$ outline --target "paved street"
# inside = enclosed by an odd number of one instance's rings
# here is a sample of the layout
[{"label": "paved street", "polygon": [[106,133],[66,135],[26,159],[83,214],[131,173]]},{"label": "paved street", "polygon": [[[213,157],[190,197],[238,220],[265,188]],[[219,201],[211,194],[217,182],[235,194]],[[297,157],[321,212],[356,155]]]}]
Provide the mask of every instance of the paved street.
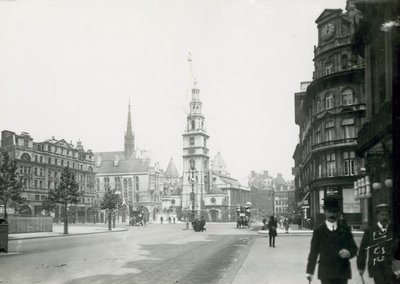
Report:
[{"label": "paved street", "polygon": [[[305,265],[311,236],[302,234],[280,234],[277,239],[277,248],[267,247],[267,236],[247,229],[238,230],[233,223],[229,224],[207,224],[207,232],[196,233],[191,230],[184,230],[185,224],[151,224],[144,227],[131,227],[126,231],[97,234],[75,235],[47,238],[11,240],[9,244],[9,254],[0,253],[0,283],[220,283],[305,283]],[[353,264],[354,283],[361,283],[360,277],[355,273]]]}]

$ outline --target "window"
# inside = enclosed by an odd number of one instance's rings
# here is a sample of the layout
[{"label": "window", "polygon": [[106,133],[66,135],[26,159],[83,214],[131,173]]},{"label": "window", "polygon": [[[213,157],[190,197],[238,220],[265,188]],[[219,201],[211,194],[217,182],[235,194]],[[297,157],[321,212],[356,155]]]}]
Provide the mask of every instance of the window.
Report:
[{"label": "window", "polygon": [[330,109],[334,107],[334,97],[332,93],[328,93],[325,98],[325,107],[326,109]]},{"label": "window", "polygon": [[43,186],[43,185],[42,181],[39,181],[39,188],[42,188]]},{"label": "window", "polygon": [[315,144],[318,144],[322,142],[321,139],[321,132],[320,125],[318,125],[315,130]]},{"label": "window", "polygon": [[52,160],[50,156],[48,159],[48,164],[52,164],[51,163]]},{"label": "window", "polygon": [[325,141],[331,141],[335,139],[335,128],[334,121],[327,121],[325,125]]},{"label": "window", "polygon": [[24,147],[28,147],[29,143],[28,140],[23,140],[23,145]]},{"label": "window", "polygon": [[336,168],[335,153],[329,153],[331,154],[327,154],[327,175],[328,177],[332,177],[334,176],[336,172]]},{"label": "window", "polygon": [[40,201],[40,195],[35,195],[35,201]]},{"label": "window", "polygon": [[350,89],[345,89],[342,93],[342,105],[344,106],[353,104],[353,91]]},{"label": "window", "polygon": [[44,157],[40,156],[40,163],[43,163],[43,158]]},{"label": "window", "polygon": [[36,180],[34,180],[34,186],[36,189],[38,185],[38,181]]},{"label": "window", "polygon": [[139,190],[139,178],[137,175],[135,178],[135,189],[138,190]]},{"label": "window", "polygon": [[61,165],[63,168],[64,164],[64,160],[61,160]]},{"label": "window", "polygon": [[195,128],[195,122],[193,119],[191,122],[191,129],[194,130]]},{"label": "window", "polygon": [[195,142],[195,141],[194,137],[190,137],[190,146],[194,146]]},{"label": "window", "polygon": [[344,119],[342,120],[342,124],[344,136],[345,139],[351,138],[355,138],[356,136],[356,132],[354,124],[354,119],[352,118],[347,118],[349,119]]},{"label": "window", "polygon": [[35,155],[35,162],[38,162],[38,157],[39,156]]},{"label": "window", "polygon": [[35,168],[34,169],[34,175],[37,176],[38,175],[38,171],[37,170],[39,169]]},{"label": "window", "polygon": [[316,103],[316,109],[317,113],[321,112],[323,110],[322,108],[321,99],[322,98],[318,97]]},{"label": "window", "polygon": [[325,65],[325,71],[326,75],[328,75],[332,73],[333,71],[334,73],[334,67],[333,63],[329,62],[328,61]]},{"label": "window", "polygon": [[349,151],[351,152],[345,152],[343,153],[344,169],[344,175],[349,176],[355,175],[355,152],[353,151]]}]

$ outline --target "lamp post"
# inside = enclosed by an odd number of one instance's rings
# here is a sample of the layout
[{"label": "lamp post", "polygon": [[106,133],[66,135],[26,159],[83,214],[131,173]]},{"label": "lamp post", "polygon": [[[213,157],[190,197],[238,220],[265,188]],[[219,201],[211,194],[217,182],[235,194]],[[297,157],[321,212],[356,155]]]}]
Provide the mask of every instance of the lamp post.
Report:
[{"label": "lamp post", "polygon": [[194,167],[191,167],[193,168],[189,171],[188,182],[191,184],[192,188],[191,195],[190,195],[192,203],[192,208],[191,221],[194,221],[194,217],[195,215],[194,211],[195,203],[194,184],[197,183],[198,179],[198,178],[196,174],[195,175],[196,171],[195,172]]}]

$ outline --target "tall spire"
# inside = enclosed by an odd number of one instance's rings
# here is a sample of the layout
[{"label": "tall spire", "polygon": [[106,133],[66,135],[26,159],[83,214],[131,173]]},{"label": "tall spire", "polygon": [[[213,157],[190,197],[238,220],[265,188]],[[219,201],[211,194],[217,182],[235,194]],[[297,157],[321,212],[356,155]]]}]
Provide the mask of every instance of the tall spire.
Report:
[{"label": "tall spire", "polygon": [[128,112],[127,129],[125,135],[125,154],[126,158],[131,158],[134,153],[134,135],[132,129],[131,112],[130,99],[129,97]]}]

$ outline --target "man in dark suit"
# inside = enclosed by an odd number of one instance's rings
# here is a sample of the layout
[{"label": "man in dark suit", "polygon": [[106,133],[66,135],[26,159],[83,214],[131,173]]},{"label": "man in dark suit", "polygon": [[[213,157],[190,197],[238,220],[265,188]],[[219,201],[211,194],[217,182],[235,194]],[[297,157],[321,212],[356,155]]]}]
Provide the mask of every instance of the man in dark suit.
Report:
[{"label": "man in dark suit", "polygon": [[386,204],[378,204],[375,209],[377,222],[369,228],[365,230],[361,243],[359,253],[357,257],[357,265],[360,275],[363,275],[366,267],[367,252],[368,250],[368,268],[369,276],[373,278],[376,284],[387,284],[394,283],[395,276],[391,268],[392,262],[392,253],[393,249],[392,242],[393,236],[392,229],[389,223],[389,206]]},{"label": "man in dark suit", "polygon": [[318,255],[319,255],[318,277],[321,281],[322,284],[346,284],[351,277],[350,259],[356,255],[357,251],[357,247],[350,229],[346,226],[339,222],[337,222],[340,210],[339,201],[335,196],[327,196],[324,200],[324,212],[326,219],[324,223],[314,230],[311,242],[311,245],[306,272],[306,278],[311,281],[314,273]]}]

